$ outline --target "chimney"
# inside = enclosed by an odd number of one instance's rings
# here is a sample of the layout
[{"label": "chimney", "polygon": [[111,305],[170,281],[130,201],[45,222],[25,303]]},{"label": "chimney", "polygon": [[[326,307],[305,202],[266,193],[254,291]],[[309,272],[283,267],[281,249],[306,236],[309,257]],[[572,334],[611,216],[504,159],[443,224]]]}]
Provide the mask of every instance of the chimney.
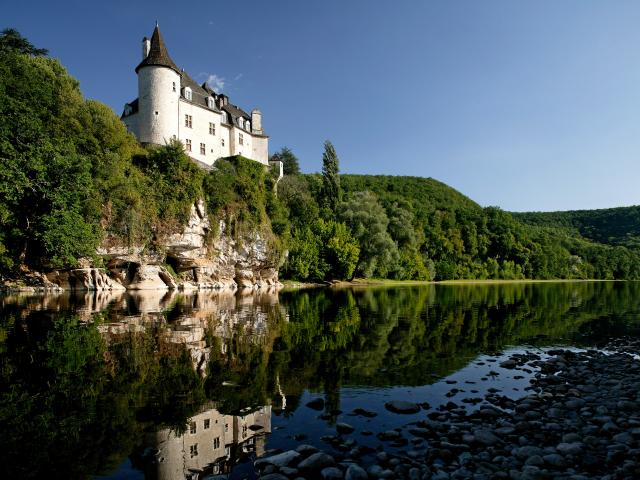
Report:
[{"label": "chimney", "polygon": [[261,113],[258,109],[253,109],[251,113],[251,117],[252,133],[261,134],[263,134],[262,126],[261,122],[262,118]]},{"label": "chimney", "polygon": [[142,41],[142,60],[146,59],[149,54],[150,50],[150,40],[146,37],[144,37]]}]

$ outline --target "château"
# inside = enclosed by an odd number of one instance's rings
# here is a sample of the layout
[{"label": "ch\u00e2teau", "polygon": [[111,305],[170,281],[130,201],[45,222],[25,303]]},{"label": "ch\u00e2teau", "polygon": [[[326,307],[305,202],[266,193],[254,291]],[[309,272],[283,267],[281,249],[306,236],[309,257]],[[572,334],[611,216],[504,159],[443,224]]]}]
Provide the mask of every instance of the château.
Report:
[{"label": "ch\u00e2teau", "polygon": [[134,134],[142,144],[163,145],[173,140],[179,140],[190,157],[206,166],[211,166],[219,158],[240,155],[268,166],[268,138],[263,131],[261,111],[253,109],[250,115],[237,106],[229,102],[228,96],[216,92],[205,83],[199,85],[183,69],[179,69],[169,55],[157,23],[150,40],[144,37],[142,44],[142,60],[135,70],[138,77],[138,98],[125,105],[121,118],[130,132]]}]

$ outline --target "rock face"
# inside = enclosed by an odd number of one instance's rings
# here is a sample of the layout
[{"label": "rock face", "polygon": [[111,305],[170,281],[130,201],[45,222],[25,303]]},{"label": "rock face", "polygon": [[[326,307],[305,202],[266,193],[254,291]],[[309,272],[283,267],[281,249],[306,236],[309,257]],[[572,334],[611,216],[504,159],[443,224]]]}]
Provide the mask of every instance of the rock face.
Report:
[{"label": "rock face", "polygon": [[218,227],[218,234],[210,242],[211,227],[203,202],[199,201],[192,207],[189,220],[182,233],[173,235],[168,238],[165,245],[168,262],[173,264],[175,269],[182,277],[179,287],[185,289],[235,288],[240,287],[248,288],[272,286],[278,286],[278,275],[272,257],[267,240],[257,231],[240,238],[235,238],[230,234],[224,221],[220,220]]},{"label": "rock face", "polygon": [[46,275],[46,279],[51,285],[64,290],[105,290],[124,291],[125,287],[108,275],[104,269],[92,268],[88,267],[63,271],[54,271]]},{"label": "rock face", "polygon": [[[180,289],[189,290],[279,287],[276,261],[264,234],[254,231],[241,236],[232,236],[224,221],[220,219],[215,236],[203,201],[199,200],[191,208],[190,216],[182,231],[156,239],[154,249],[150,252],[142,246],[122,246],[115,237],[107,235],[97,252],[106,262],[107,268],[93,268],[88,260],[81,261],[83,268],[53,271],[45,275],[37,274],[40,290],[114,291],[119,290],[163,290]],[[170,265],[177,274],[177,279],[170,273],[166,265]]]}]

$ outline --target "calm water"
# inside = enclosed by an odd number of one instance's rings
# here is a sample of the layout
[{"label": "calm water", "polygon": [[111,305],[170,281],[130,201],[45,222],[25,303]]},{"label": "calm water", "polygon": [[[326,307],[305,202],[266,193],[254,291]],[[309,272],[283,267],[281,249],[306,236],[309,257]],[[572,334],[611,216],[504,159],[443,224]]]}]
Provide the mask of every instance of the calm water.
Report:
[{"label": "calm water", "polygon": [[[637,334],[640,329],[640,284],[636,283],[577,283],[402,287],[237,294],[213,293],[177,294],[173,293],[0,296],[0,473],[3,478],[137,478],[144,479],[203,478],[209,474],[226,473],[231,478],[255,478],[251,460],[273,448],[293,448],[302,442],[329,449],[322,437],[335,434],[336,421],[354,425],[357,443],[375,447],[381,444],[372,433],[397,427],[415,418],[387,413],[383,404],[392,398],[435,404],[482,396],[488,388],[498,388],[510,396],[524,395],[529,379],[498,367],[501,356],[517,350],[537,351],[548,345],[602,346],[611,338]],[[358,406],[378,414],[372,418],[349,414]],[[326,402],[321,412],[305,405],[318,397]],[[445,395],[454,387],[462,391],[450,398]]]}]

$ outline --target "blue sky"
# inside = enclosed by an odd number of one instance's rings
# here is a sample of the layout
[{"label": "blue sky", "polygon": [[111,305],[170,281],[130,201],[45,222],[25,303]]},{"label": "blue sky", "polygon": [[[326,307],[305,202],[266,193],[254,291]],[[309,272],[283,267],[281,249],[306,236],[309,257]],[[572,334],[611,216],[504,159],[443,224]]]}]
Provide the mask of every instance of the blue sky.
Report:
[{"label": "blue sky", "polygon": [[485,206],[496,205],[511,211],[595,208],[640,204],[640,2],[571,0],[491,1],[386,1],[364,0],[280,1],[170,1],[75,0],[3,2],[0,27],[15,27],[35,44],[49,49],[80,82],[85,95],[110,105],[119,115],[125,102],[137,97],[134,68],[140,60],[142,36],[150,35],[157,19],[173,60],[199,81],[224,82],[223,91],[245,110],[260,107],[272,152],[286,144],[299,156],[303,171],[320,171],[323,140],[330,139],[338,150],[342,172],[422,176],[440,179]]}]

